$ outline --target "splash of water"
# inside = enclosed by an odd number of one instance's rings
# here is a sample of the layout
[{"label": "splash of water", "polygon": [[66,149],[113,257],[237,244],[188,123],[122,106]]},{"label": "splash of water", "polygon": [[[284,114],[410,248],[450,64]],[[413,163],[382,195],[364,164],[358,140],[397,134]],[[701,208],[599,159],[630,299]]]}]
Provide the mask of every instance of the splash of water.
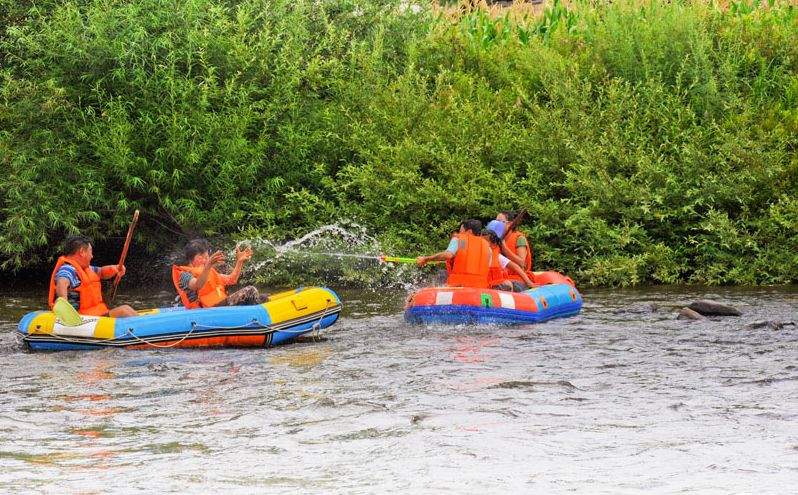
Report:
[{"label": "splash of water", "polygon": [[420,273],[414,267],[390,265],[379,262],[383,249],[378,239],[368,233],[365,227],[351,221],[341,221],[322,226],[295,239],[280,243],[261,238],[247,240],[256,252],[254,261],[245,266],[245,275],[270,284],[274,276],[295,278],[304,283],[326,283],[334,286],[353,285],[371,287],[375,290],[384,286],[402,287],[408,290],[417,286]]},{"label": "splash of water", "polygon": [[[234,246],[250,245],[254,252],[253,258],[244,265],[242,282],[277,287],[300,285],[322,284],[334,287],[350,286],[369,287],[376,291],[386,287],[404,288],[409,291],[422,284],[426,274],[410,265],[384,264],[378,260],[385,250],[377,238],[369,233],[366,228],[352,221],[342,220],[332,224],[321,226],[297,238],[281,242],[261,237],[249,237],[233,243],[228,239],[216,239],[212,241],[215,249],[226,245],[228,263],[219,270],[226,272],[231,271],[234,258]],[[165,256],[159,261],[169,266],[173,263],[183,264],[182,246]]]}]

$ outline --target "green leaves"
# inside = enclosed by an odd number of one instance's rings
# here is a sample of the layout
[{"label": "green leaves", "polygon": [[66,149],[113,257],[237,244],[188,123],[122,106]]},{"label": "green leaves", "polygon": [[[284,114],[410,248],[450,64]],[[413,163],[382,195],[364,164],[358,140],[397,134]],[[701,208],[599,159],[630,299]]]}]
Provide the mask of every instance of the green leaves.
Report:
[{"label": "green leaves", "polygon": [[491,219],[499,210],[526,207],[535,219],[526,225],[535,253],[536,269],[557,269],[577,276],[579,283],[621,285],[649,282],[780,283],[798,280],[795,201],[798,129],[798,16],[790,5],[734,2],[728,11],[697,3],[616,2],[594,6],[587,2],[554,3],[536,18],[476,11],[451,18],[391,1],[339,0],[197,0],[118,2],[83,0],[71,2],[0,2],[0,254],[3,269],[49,263],[62,236],[81,231],[100,238],[123,235],[131,210],[142,209],[141,235],[153,246],[172,246],[179,235],[256,233],[288,239],[341,218],[357,219],[397,252],[440,250],[462,218]]}]

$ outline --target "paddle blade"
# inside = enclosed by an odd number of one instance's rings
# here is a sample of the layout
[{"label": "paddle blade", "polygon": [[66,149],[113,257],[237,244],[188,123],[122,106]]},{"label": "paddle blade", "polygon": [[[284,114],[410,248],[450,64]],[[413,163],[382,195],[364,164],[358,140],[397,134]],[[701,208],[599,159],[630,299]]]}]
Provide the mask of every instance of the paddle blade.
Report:
[{"label": "paddle blade", "polygon": [[56,300],[53,306],[53,311],[62,324],[68,326],[77,326],[82,324],[83,321],[77,310],[65,299],[59,296]]}]

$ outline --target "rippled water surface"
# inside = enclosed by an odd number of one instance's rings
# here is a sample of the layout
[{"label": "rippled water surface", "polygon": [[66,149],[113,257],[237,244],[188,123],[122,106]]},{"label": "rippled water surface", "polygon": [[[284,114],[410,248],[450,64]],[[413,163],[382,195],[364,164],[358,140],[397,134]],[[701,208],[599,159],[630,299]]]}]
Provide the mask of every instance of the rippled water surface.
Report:
[{"label": "rippled water surface", "polygon": [[[16,320],[42,304],[42,295],[4,290],[0,299],[0,492],[70,492],[311,493],[438,492],[461,493],[794,493],[798,475],[798,328],[752,329],[746,325],[758,320],[798,321],[798,289],[651,289],[639,291],[586,291],[584,312],[578,317],[525,327],[413,327],[402,322],[403,293],[340,292],[346,308],[342,319],[321,340],[259,350],[176,350],[25,353],[15,338]],[[744,316],[697,322],[676,321],[675,314],[683,304],[706,296],[739,306]],[[138,305],[164,305],[170,296],[165,292],[120,300]]]}]

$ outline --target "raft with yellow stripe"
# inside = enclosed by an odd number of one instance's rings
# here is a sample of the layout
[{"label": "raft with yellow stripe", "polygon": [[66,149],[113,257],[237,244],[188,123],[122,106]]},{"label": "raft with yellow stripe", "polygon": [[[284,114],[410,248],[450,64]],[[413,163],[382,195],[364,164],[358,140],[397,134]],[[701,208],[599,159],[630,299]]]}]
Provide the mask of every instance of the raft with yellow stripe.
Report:
[{"label": "raft with yellow stripe", "polygon": [[52,311],[35,311],[24,316],[17,327],[24,344],[32,350],[86,350],[106,348],[150,349],[155,348],[218,347],[267,347],[291,342],[299,336],[325,329],[337,321],[343,305],[335,292],[326,288],[315,287],[298,289],[273,295],[268,302],[258,305],[223,307],[188,310],[182,307],[154,309],[139,312],[139,316],[123,318],[81,316],[82,324],[69,327],[61,323]]},{"label": "raft with yellow stripe", "polygon": [[577,315],[580,311],[584,300],[570,278],[556,272],[535,272],[534,281],[542,285],[518,293],[497,290],[461,287],[433,287],[421,289],[410,296],[405,308],[405,318],[408,322],[416,324],[472,324],[513,325],[538,323],[556,318]]}]

